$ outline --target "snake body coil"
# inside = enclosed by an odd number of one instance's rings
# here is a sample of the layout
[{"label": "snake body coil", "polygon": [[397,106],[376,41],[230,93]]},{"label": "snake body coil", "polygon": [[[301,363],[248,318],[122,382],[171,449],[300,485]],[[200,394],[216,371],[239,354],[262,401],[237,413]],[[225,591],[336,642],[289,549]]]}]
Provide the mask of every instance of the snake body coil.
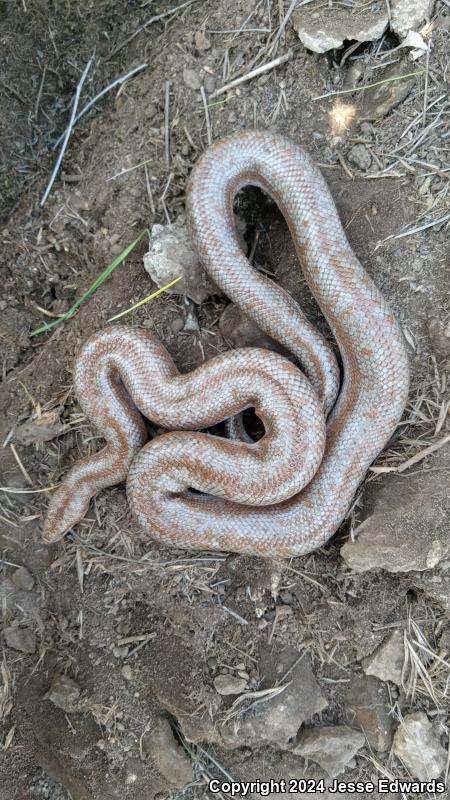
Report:
[{"label": "snake body coil", "polygon": [[[209,148],[192,171],[187,198],[188,219],[193,239],[206,269],[217,285],[267,333],[285,346],[299,361],[303,372],[282,357],[261,349],[246,348],[223,354],[187,375],[180,375],[163,345],[149,333],[116,326],[94,335],[85,345],[75,365],[75,389],[83,409],[107,439],[105,450],[74,465],[50,503],[43,534],[47,542],[56,540],[85,515],[91,497],[103,488],[127,479],[127,494],[134,516],[151,535],[173,545],[198,549],[218,549],[269,556],[297,556],[321,546],[338,528],[368,467],[387,442],[400,419],[408,393],[408,365],[401,331],[383,298],[351,250],[323,178],[300,147],[279,136],[266,132],[245,132],[221,141]],[[307,282],[339,345],[344,375],[339,387],[339,368],[328,343],[306,319],[295,301],[284,290],[252,268],[241,250],[233,225],[233,199],[238,190],[249,183],[261,187],[277,202],[288,224]],[[256,443],[229,440],[194,431],[221,421],[251,406],[264,421],[265,435]],[[147,443],[147,434],[141,414],[172,431]]]}]

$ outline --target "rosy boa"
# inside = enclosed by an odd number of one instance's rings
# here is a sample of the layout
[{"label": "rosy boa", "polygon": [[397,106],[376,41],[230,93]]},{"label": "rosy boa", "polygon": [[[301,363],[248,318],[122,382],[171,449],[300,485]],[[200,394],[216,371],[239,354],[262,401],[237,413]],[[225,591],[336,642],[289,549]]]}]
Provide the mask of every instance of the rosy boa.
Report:
[{"label": "rosy boa", "polygon": [[[220,355],[188,374],[181,376],[163,345],[151,333],[118,326],[97,333],[84,345],[75,367],[75,390],[84,411],[108,442],[104,450],[75,464],[50,502],[43,536],[48,543],[58,539],[86,514],[90,500],[99,490],[127,479],[127,497],[136,519],[150,535],[169,544],[187,548],[231,551],[269,556],[298,556],[323,545],[340,525],[367,470],[395,430],[406,402],[409,382],[407,358],[401,331],[387,304],[351,250],[324,179],[301,148],[277,134],[251,131],[236,134],[211,146],[195,166],[188,186],[187,211],[192,238],[207,272],[219,287],[269,335],[283,344],[301,365],[303,372],[283,357],[259,348],[243,348]],[[276,202],[287,221],[307,283],[339,346],[343,368],[341,387],[337,362],[325,338],[308,322],[290,295],[252,267],[242,252],[233,223],[233,200],[238,190],[249,183],[263,188]],[[252,406],[265,425],[265,435],[257,444],[194,432],[228,418]],[[143,416],[171,431],[148,442]]]}]

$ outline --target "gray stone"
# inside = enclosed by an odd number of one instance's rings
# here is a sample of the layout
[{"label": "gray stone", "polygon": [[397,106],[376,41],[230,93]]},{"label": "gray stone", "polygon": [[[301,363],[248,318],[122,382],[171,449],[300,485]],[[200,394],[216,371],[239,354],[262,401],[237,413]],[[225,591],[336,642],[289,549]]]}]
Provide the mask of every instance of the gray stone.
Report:
[{"label": "gray stone", "polygon": [[[364,497],[364,506],[367,517],[355,531],[356,541],[348,541],[341,549],[341,554],[348,565],[358,573],[381,568],[393,573],[430,570],[450,554],[450,539],[448,535],[448,521],[450,510],[450,446],[446,445],[423,462],[420,472],[410,475],[387,474],[367,485]],[[436,482],[436,471],[423,469],[423,465],[439,469],[440,479]]]},{"label": "gray stone", "polygon": [[366,675],[371,675],[383,681],[390,681],[398,686],[402,686],[402,671],[405,657],[404,640],[404,634],[402,630],[395,629],[368,658],[366,658],[363,664],[363,668]]},{"label": "gray stone", "polygon": [[264,334],[255,322],[243,312],[235,304],[231,303],[225,307],[221,315],[219,322],[220,331],[226,340],[236,347],[261,347],[285,354],[286,351],[274,340]]},{"label": "gray stone", "polygon": [[317,0],[316,2],[300,8],[292,15],[293,25],[301,41],[307,49],[317,53],[323,53],[329,50],[341,47],[345,40],[353,40],[363,42],[379,39],[388,27],[388,10],[381,5],[378,11],[367,11],[362,15],[357,15],[346,9],[340,8],[329,8]]},{"label": "gray stone", "polygon": [[416,712],[405,716],[394,736],[393,749],[396,756],[404,763],[412,777],[420,781],[427,781],[438,778],[444,771],[447,759],[447,754],[434,731],[432,724],[423,712]]},{"label": "gray stone", "polygon": [[[286,689],[264,701],[260,696],[257,704],[252,704],[248,711],[243,710],[241,714],[236,716],[228,723],[222,726],[219,731],[223,742],[226,746],[236,747],[245,744],[252,746],[266,743],[270,743],[286,749],[297,735],[299,729],[303,723],[309,721],[317,714],[321,714],[328,704],[321,692],[312,669],[308,654],[301,656],[294,648],[287,648],[277,655],[277,671],[282,684],[286,683]],[[286,680],[281,679],[287,673]]]},{"label": "gray stone", "polygon": [[349,724],[363,732],[371,748],[380,752],[388,750],[391,745],[393,733],[393,721],[389,713],[389,698],[386,686],[372,676],[353,679],[346,694],[347,714],[347,720]]},{"label": "gray stone", "polygon": [[34,634],[29,628],[20,628],[11,626],[4,629],[4,635],[6,643],[8,647],[26,654],[32,654],[36,652],[37,644],[36,636]]},{"label": "gray stone", "polygon": [[247,682],[245,679],[229,674],[219,674],[214,680],[214,686],[217,692],[222,695],[238,695],[245,691],[247,687]]},{"label": "gray stone", "polygon": [[293,26],[305,47],[317,53],[322,53],[342,46],[347,39],[363,42],[378,40],[387,29],[390,21],[391,29],[402,38],[430,17],[434,6],[434,0],[391,0],[390,4],[391,20],[389,21],[388,9],[381,4],[376,8],[365,11],[363,15],[354,14],[351,9],[328,7],[318,0],[299,8],[292,16]]},{"label": "gray stone", "polygon": [[197,253],[194,248],[184,220],[181,219],[172,225],[153,225],[149,251],[144,256],[144,267],[158,287],[163,287],[181,275],[183,279],[166,291],[172,294],[185,295],[197,303],[201,303],[213,294],[218,293],[218,289],[209,279],[202,267]]},{"label": "gray stone", "polygon": [[162,717],[157,722],[155,726],[143,739],[143,751],[150,756],[157,768],[171,786],[180,789],[193,780],[193,765],[183,748],[177,743],[168,720]]},{"label": "gray stone", "polygon": [[351,164],[361,170],[366,171],[370,168],[372,162],[372,158],[369,152],[366,147],[362,144],[355,144],[350,150],[348,154],[348,159]]},{"label": "gray stone", "polygon": [[390,24],[392,29],[398,36],[402,38],[406,36],[410,30],[414,30],[424,22],[430,19],[434,5],[434,0],[393,0],[391,7],[391,20]]},{"label": "gray stone", "polygon": [[203,52],[210,49],[211,45],[210,41],[202,30],[198,30],[195,34],[195,47],[199,52]]},{"label": "gray stone", "polygon": [[187,87],[193,90],[199,90],[201,86],[201,82],[200,78],[198,74],[195,70],[185,68],[183,71],[183,81]]},{"label": "gray stone", "polygon": [[320,727],[313,728],[302,733],[297,744],[292,752],[302,755],[305,759],[310,759],[321,766],[332,778],[342,773],[354,756],[365,744],[365,739],[364,735],[345,725],[340,726]]},{"label": "gray stone", "polygon": [[206,75],[204,81],[204,85],[205,91],[209,94],[210,94],[215,91],[216,85],[216,78],[212,75]]},{"label": "gray stone", "polygon": [[409,79],[397,80],[397,77],[411,71],[410,67],[410,63],[406,57],[401,62],[396,63],[384,70],[382,76],[384,83],[369,89],[363,93],[357,113],[358,121],[364,121],[375,120],[384,118],[390,111],[401,103],[408,95],[416,82],[416,76]]},{"label": "gray stone", "polygon": [[23,567],[19,567],[12,575],[12,580],[15,585],[20,589],[26,591],[32,591],[34,584],[34,578],[27,568]]},{"label": "gray stone", "polygon": [[56,674],[53,679],[49,690],[46,695],[46,699],[50,700],[53,704],[65,711],[70,712],[76,711],[78,707],[78,702],[80,694],[80,687],[76,681],[66,675]]}]

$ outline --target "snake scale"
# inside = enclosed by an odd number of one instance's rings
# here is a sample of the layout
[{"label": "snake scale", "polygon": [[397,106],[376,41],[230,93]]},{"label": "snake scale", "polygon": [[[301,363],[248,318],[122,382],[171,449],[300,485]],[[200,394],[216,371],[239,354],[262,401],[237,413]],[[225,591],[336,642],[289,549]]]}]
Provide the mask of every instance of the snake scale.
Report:
[{"label": "snake scale", "polygon": [[[43,535],[47,543],[57,540],[85,515],[91,498],[102,489],[126,479],[128,500],[135,518],[151,536],[172,545],[195,549],[222,550],[266,556],[297,556],[322,546],[339,527],[368,468],[392,435],[404,409],[409,387],[408,366],[402,333],[389,307],[351,250],[324,179],[301,148],[277,134],[248,130],[212,144],[195,165],[187,189],[188,224],[202,263],[213,280],[264,332],[284,345],[301,368],[279,355],[260,348],[242,348],[222,354],[182,376],[161,342],[149,332],[116,325],[96,334],[86,342],[75,364],[74,387],[84,412],[107,440],[105,449],[80,461],[70,470],[50,502]],[[328,342],[306,318],[292,296],[252,267],[240,247],[233,220],[233,199],[241,187],[251,184],[262,188],[276,201],[288,224],[307,284],[325,317],[339,347],[342,363],[341,371]],[[200,431],[253,406],[264,424],[265,433],[258,443],[229,439]],[[170,431],[149,441],[143,416]]]}]

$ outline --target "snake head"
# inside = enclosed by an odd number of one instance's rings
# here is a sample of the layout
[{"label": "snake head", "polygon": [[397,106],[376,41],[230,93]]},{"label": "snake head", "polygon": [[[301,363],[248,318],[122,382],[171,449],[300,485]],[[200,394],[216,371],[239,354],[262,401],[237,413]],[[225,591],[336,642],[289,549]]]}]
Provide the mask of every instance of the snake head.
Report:
[{"label": "snake head", "polygon": [[91,495],[86,493],[81,486],[77,487],[71,486],[66,482],[56,491],[51,500],[48,507],[47,516],[43,528],[43,538],[46,543],[50,544],[59,540],[77,523],[84,517],[88,509]]}]

